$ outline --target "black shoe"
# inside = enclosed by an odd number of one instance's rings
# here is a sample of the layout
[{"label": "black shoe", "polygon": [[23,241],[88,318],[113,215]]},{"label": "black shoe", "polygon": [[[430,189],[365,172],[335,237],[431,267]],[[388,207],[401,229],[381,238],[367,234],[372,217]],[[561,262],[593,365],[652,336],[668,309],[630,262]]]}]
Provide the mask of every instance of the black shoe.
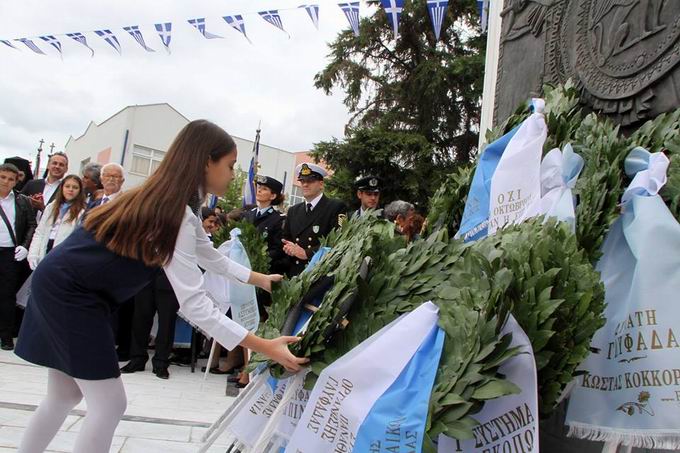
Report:
[{"label": "black shoe", "polygon": [[8,351],[12,351],[14,348],[14,343],[12,338],[6,338],[1,340],[1,343],[0,348],[3,350]]},{"label": "black shoe", "polygon": [[126,374],[134,373],[135,372],[140,371],[144,371],[145,369],[145,363],[136,361],[132,360],[134,361],[131,361],[120,369],[121,373]]},{"label": "black shoe", "polygon": [[169,372],[167,368],[154,368],[153,372],[158,378],[163,379],[169,379]]}]

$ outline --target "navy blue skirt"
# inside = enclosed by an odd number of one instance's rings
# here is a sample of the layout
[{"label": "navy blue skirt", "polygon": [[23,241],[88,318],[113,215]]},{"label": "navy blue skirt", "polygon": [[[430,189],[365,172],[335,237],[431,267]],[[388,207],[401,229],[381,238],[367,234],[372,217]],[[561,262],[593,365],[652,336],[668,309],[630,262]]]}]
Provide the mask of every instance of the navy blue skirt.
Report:
[{"label": "navy blue skirt", "polygon": [[91,233],[79,227],[64,241],[48,253],[33,273],[31,290],[15,351],[18,356],[29,362],[62,371],[73,378],[92,380],[115,378],[120,375],[110,318],[112,313],[125,301],[131,298],[148,284],[159,269],[146,266],[143,262],[116,255],[94,239]]}]

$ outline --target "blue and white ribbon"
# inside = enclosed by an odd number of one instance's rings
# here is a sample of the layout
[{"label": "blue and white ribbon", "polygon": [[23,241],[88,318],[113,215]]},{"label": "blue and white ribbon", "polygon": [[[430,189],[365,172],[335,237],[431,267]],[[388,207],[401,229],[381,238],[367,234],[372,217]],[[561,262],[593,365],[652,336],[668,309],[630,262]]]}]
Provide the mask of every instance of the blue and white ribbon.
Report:
[{"label": "blue and white ribbon", "polygon": [[120,54],[122,54],[121,46],[116,36],[112,32],[112,31],[108,29],[102,30],[95,30],[95,34],[103,39]]},{"label": "blue and white ribbon", "polygon": [[128,26],[122,28],[129,33],[142,48],[148,52],[155,52],[155,50],[147,46],[144,39],[142,34],[138,26]]},{"label": "blue and white ribbon", "polygon": [[319,6],[315,4],[313,5],[302,5],[298,8],[304,8],[307,12],[313,24],[318,31],[319,27]]},{"label": "blue and white ribbon", "polygon": [[430,17],[435,35],[436,41],[439,41],[442,27],[446,15],[448,4],[448,0],[427,0],[427,6]]},{"label": "blue and white ribbon", "polygon": [[360,2],[352,2],[350,3],[339,3],[338,5],[344,13],[354,33],[358,38],[359,34],[360,12]]},{"label": "blue and white ribbon", "polygon": [[95,56],[94,55],[94,49],[89,46],[86,36],[83,33],[77,32],[73,33],[67,33],[66,36],[73,39],[74,40],[87,48],[91,51],[91,57]]},{"label": "blue and white ribbon", "polygon": [[381,0],[381,3],[386,14],[394,35],[395,41],[398,37],[398,31],[399,23],[403,10],[404,0]]},{"label": "blue and white ribbon", "polygon": [[167,22],[165,23],[159,23],[155,24],[155,28],[167,52],[170,53],[170,46],[172,35],[172,22]]},{"label": "blue and white ribbon", "polygon": [[223,38],[222,36],[207,32],[206,27],[206,23],[205,18],[196,18],[194,19],[189,19],[188,22],[190,24],[202,35],[207,39],[216,39]]},{"label": "blue and white ribbon", "polygon": [[234,29],[243,35],[248,41],[248,42],[252,44],[252,42],[248,36],[246,32],[244,19],[243,19],[242,15],[235,15],[231,16],[224,16],[223,18],[227,23],[229,25]]}]

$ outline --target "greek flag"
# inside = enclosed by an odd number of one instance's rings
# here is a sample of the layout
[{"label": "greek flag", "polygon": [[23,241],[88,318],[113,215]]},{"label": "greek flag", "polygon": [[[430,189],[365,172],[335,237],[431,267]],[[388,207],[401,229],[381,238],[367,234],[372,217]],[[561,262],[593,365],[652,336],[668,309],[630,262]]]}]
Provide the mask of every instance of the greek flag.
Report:
[{"label": "greek flag", "polygon": [[168,22],[169,23],[161,23],[155,24],[155,28],[166,50],[170,53],[170,49],[169,47],[171,40],[172,23]]},{"label": "greek flag", "polygon": [[60,54],[63,58],[62,47],[62,46],[60,42],[52,35],[47,35],[45,36],[40,36],[40,39],[44,41],[54,47]]},{"label": "greek flag", "polygon": [[278,28],[287,34],[289,34],[285,30],[283,26],[282,20],[279,14],[278,10],[273,10],[269,11],[263,11],[258,13],[264,20]]},{"label": "greek flag", "polygon": [[227,23],[229,25],[243,35],[248,41],[248,42],[252,44],[252,42],[246,34],[244,18],[240,15],[235,15],[233,16],[224,16],[223,18]]},{"label": "greek flag", "polygon": [[108,29],[102,30],[95,30],[95,34],[101,37],[110,45],[120,54],[122,54],[121,47],[119,42],[117,38],[112,32],[112,31]]},{"label": "greek flag", "polygon": [[341,8],[350,24],[355,35],[355,36],[359,36],[359,21],[360,19],[359,14],[360,2],[353,2],[349,3],[340,3],[337,5]]},{"label": "greek flag", "polygon": [[16,41],[22,42],[24,44],[31,50],[37,54],[46,55],[41,49],[37,47],[37,46],[32,40],[25,38],[16,39]]},{"label": "greek flag", "polygon": [[392,28],[394,35],[394,39],[396,40],[398,36],[398,31],[399,21],[403,10],[404,0],[381,0],[381,3],[387,15],[388,20]]},{"label": "greek flag", "polygon": [[430,17],[432,22],[433,28],[437,42],[438,40],[439,42],[441,29],[445,18],[448,4],[448,0],[428,0],[427,5]]},{"label": "greek flag", "polygon": [[1,42],[6,45],[14,49],[15,49],[19,50],[13,45],[11,43],[9,40],[0,40],[0,42]]},{"label": "greek flag", "polygon": [[84,34],[79,32],[75,32],[77,33],[67,33],[66,35],[89,49],[91,51],[91,55],[93,58],[94,54],[94,49],[89,46],[87,42],[87,40]]},{"label": "greek flag", "polygon": [[317,30],[319,29],[319,6],[317,5],[302,5],[298,8],[303,8],[306,10],[310,17],[314,25]]},{"label": "greek flag", "polygon": [[477,3],[480,15],[480,25],[482,32],[486,32],[488,24],[489,0],[478,0]]},{"label": "greek flag", "polygon": [[129,33],[140,45],[143,48],[148,52],[156,52],[147,46],[145,42],[142,34],[140,30],[139,31],[139,26],[127,26],[122,28]]},{"label": "greek flag", "polygon": [[253,156],[249,165],[248,176],[244,183],[243,192],[243,206],[251,205],[256,203],[256,199],[255,195],[256,189],[256,185],[255,180],[257,172],[259,154],[260,130],[258,127],[253,148]]},{"label": "greek flag", "polygon": [[207,32],[206,29],[205,18],[197,18],[195,19],[189,19],[188,22],[190,24],[200,32],[206,39],[210,39],[223,38],[223,37],[218,35]]}]

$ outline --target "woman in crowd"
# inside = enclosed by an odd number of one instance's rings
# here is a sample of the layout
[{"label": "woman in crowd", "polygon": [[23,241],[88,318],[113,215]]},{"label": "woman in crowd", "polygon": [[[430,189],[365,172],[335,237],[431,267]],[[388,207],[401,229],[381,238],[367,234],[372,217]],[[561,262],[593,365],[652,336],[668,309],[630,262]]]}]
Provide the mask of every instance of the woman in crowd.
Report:
[{"label": "woman in crowd", "polygon": [[28,256],[28,263],[33,271],[37,266],[50,251],[68,237],[79,223],[82,216],[85,211],[86,206],[82,180],[77,175],[68,175],[62,182],[54,201],[47,205],[33,237]]},{"label": "woman in crowd", "polygon": [[270,291],[272,282],[282,280],[281,275],[266,275],[253,272],[221,255],[208,239],[196,214],[206,193],[224,193],[233,179],[237,153],[236,144],[229,134],[209,121],[197,120],[186,125],[175,139],[158,169],[140,186],[124,193],[90,213],[81,228],[76,229],[60,246],[48,254],[33,274],[32,291],[16,348],[17,355],[28,361],[48,368],[47,395],[34,414],[20,444],[19,453],[32,453],[44,451],[70,411],[84,397],[87,407],[87,413],[74,447],[74,453],[103,453],[109,451],[114,432],[126,408],[126,396],[120,376],[112,331],[109,324],[110,312],[145,287],[162,267],[176,294],[182,314],[230,350],[238,345],[264,354],[294,373],[307,361],[293,356],[287,346],[298,338],[285,337],[269,340],[254,335],[220,313],[202,289],[203,279],[199,266],[242,282],[246,282]]}]

